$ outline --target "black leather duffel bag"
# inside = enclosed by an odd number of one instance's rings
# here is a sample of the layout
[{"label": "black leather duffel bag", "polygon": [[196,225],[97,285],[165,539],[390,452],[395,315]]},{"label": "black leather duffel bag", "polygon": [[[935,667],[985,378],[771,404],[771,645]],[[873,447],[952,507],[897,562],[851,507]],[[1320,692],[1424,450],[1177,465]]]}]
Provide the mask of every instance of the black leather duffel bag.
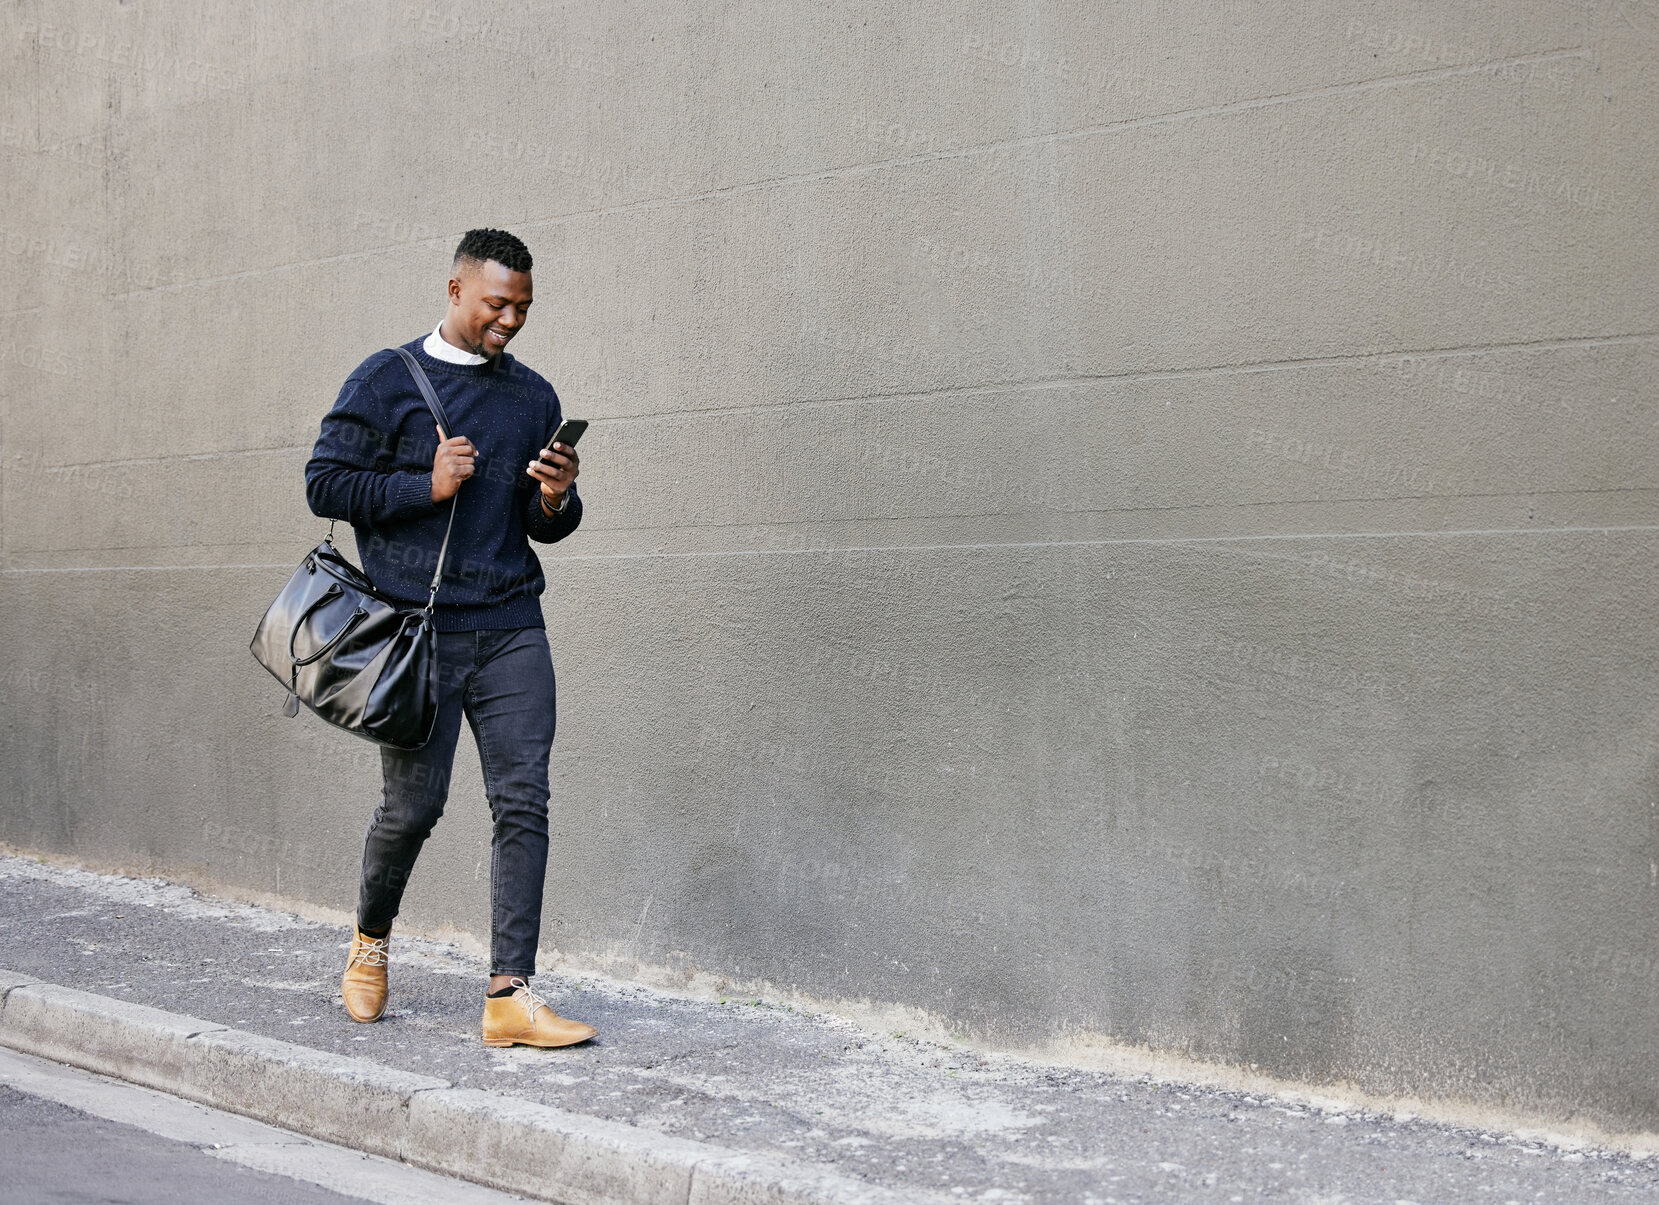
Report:
[{"label": "black leather duffel bag", "polygon": [[[259,623],[250,647],[255,658],[289,690],[285,713],[295,715],[301,702],[328,723],[378,743],[402,749],[417,749],[429,740],[437,711],[438,667],[432,613],[443,570],[458,497],[456,493],[425,608],[408,607],[378,594],[367,576],[336,550],[328,536],[306,556]],[[398,348],[436,421],[442,439],[448,437],[449,426],[430,382],[411,352]]]}]

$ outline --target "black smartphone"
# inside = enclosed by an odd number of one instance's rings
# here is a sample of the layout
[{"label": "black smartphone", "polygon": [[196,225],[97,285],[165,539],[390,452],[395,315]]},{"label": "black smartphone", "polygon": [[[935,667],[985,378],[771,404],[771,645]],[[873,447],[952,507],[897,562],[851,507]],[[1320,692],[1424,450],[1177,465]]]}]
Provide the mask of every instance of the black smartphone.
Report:
[{"label": "black smartphone", "polygon": [[563,418],[543,450],[551,451],[555,442],[574,448],[589,425],[587,420]]}]

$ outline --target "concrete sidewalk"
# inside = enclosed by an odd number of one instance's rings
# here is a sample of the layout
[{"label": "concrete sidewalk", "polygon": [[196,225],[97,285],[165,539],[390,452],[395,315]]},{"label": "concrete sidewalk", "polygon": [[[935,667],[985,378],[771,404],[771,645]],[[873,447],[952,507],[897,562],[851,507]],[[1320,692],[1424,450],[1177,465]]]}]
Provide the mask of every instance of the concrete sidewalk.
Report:
[{"label": "concrete sidewalk", "polygon": [[1659,1190],[1659,1160],[1306,1103],[1040,1064],[859,1029],[846,1021],[751,1000],[699,1001],[584,977],[541,974],[537,985],[560,1012],[598,1025],[600,1040],[571,1050],[486,1049],[478,1038],[484,965],[449,945],[393,935],[391,1011],[381,1024],[360,1027],[346,1018],[335,990],[350,933],[341,927],[206,896],[159,881],[93,874],[17,857],[0,857],[0,1043],[198,1099],[327,1139],[529,1195],[570,1202],[1127,1202],[1136,1200],[1362,1202],[1650,1201]]}]

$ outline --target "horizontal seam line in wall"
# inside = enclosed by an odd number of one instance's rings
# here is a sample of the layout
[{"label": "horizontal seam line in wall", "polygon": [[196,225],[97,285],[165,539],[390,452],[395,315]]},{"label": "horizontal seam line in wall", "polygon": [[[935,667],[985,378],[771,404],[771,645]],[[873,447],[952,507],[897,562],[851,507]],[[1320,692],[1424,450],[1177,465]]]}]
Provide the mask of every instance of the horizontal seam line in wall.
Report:
[{"label": "horizontal seam line in wall", "polygon": [[35,306],[33,307],[0,313],[0,320],[8,319],[32,315],[43,312],[46,308],[45,306]]},{"label": "horizontal seam line in wall", "polygon": [[[1298,498],[1183,505],[1096,508],[1082,510],[1009,512],[997,511],[888,516],[882,515],[845,519],[804,519],[719,523],[678,523],[658,526],[596,527],[589,534],[623,535],[662,532],[784,529],[839,523],[887,523],[944,522],[1039,515],[1069,518],[1190,512],[1194,514],[1223,513],[1269,507],[1295,507],[1449,502],[1464,499],[1517,499],[1659,494],[1659,484],[1641,486],[1523,491],[1462,492],[1453,494],[1385,495],[1338,498]],[[236,548],[252,544],[287,545],[294,541],[275,539],[271,540],[170,545],[145,544],[121,546],[101,545],[10,549],[10,554],[126,551],[151,548]],[[1561,530],[1565,529],[1515,529],[1519,530]]]},{"label": "horizontal seam line in wall", "polygon": [[1059,388],[1105,382],[1130,382],[1192,379],[1213,376],[1230,376],[1365,363],[1491,355],[1526,350],[1543,351],[1632,344],[1659,339],[1659,332],[1638,332],[1607,336],[1588,336],[1473,345],[1455,347],[1351,354],[1170,369],[1139,369],[1116,373],[1080,374],[1027,380],[940,387],[933,389],[802,399],[737,406],[697,408],[637,413],[596,420],[594,425],[636,420],[670,420],[681,416],[755,413],[801,407],[839,405],[888,400],[897,400]]},{"label": "horizontal seam line in wall", "polygon": [[[1603,488],[1468,492],[1433,494],[1298,498],[1196,504],[1016,512],[996,511],[944,513],[913,515],[877,515],[846,519],[798,519],[719,523],[680,523],[653,526],[595,527],[588,534],[609,536],[665,532],[783,529],[832,524],[944,522],[1038,515],[1072,518],[1188,512],[1193,514],[1224,513],[1260,508],[1393,504],[1414,504],[1431,501],[1448,502],[1466,499],[1522,499],[1659,494],[1659,484]],[[83,551],[104,552],[181,547],[198,548],[243,548],[262,544],[287,546],[295,542],[287,538],[258,541],[225,541],[209,543],[65,546],[9,549],[9,554],[57,554]]]},{"label": "horizontal seam line in wall", "polygon": [[1292,540],[1329,540],[1522,535],[1526,536],[1634,532],[1659,532],[1659,525],[1629,525],[1534,529],[1520,528],[1330,532],[1188,537],[1123,537],[1080,540],[984,542],[951,544],[827,546],[792,549],[753,549],[658,553],[582,554],[548,558],[554,563],[611,560],[652,559],[682,559],[729,556],[798,555],[815,553],[940,551],[957,550],[1086,547],[1151,544],[1168,545],[1261,542]]},{"label": "horizontal seam line in wall", "polygon": [[[107,150],[109,126],[99,126],[87,134],[71,136],[51,144],[32,144],[27,146],[9,143],[0,145],[0,149],[18,156],[32,159],[37,156],[57,157],[63,164],[71,166],[89,166],[101,169],[107,164],[75,159],[59,153],[67,149],[72,150],[81,145],[98,146],[101,151]],[[0,0],[0,7],[8,6],[16,0]]]},{"label": "horizontal seam line in wall", "polygon": [[194,569],[211,570],[238,569],[260,569],[295,568],[296,562],[141,565],[91,566],[25,568],[10,568],[0,569],[0,575],[18,575],[56,573],[84,573],[146,571],[173,571]]},{"label": "horizontal seam line in wall", "polygon": [[678,198],[657,198],[596,210],[582,211],[524,223],[525,228],[555,225],[584,218],[609,216],[643,210],[673,207],[775,187],[861,175],[899,167],[971,157],[1009,149],[1019,149],[1216,116],[1226,116],[1262,108],[1333,96],[1348,95],[1495,71],[1502,68],[1571,58],[1592,59],[1589,50],[1577,46],[1473,64],[1433,69],[1251,99],[1120,120],[1075,129],[994,141],[932,152],[748,182]]},{"label": "horizontal seam line in wall", "polygon": [[[520,223],[520,229],[534,229],[578,220],[675,207],[760,190],[872,173],[922,163],[949,160],[1215,116],[1222,116],[1307,100],[1360,93],[1491,72],[1502,68],[1571,58],[1592,59],[1589,50],[1579,47],[1353,82],[1117,121],[1070,130],[977,144],[947,150],[747,182],[676,198],[653,198],[627,204],[574,212]],[[445,235],[374,248],[109,294],[109,299],[116,300],[246,279],[277,272],[345,262],[416,247],[447,244]]]},{"label": "horizontal seam line in wall", "polygon": [[[60,473],[74,470],[92,468],[129,467],[142,465],[288,453],[308,450],[311,445],[291,445],[265,448],[228,450],[84,462],[67,462],[59,464],[37,466],[43,473]],[[15,468],[7,468],[12,472],[21,471]]]},{"label": "horizontal seam line in wall", "polygon": [[1079,139],[1123,131],[1245,112],[1261,108],[1333,96],[1354,94],[1495,71],[1506,67],[1553,61],[1564,58],[1591,58],[1585,47],[1556,50],[1474,64],[1435,69],[1280,94],[1099,124],[1075,129],[985,143],[730,186],[687,197],[646,201],[604,210],[567,215],[526,224],[531,226],[552,224],[588,216],[613,214],[646,207],[667,207],[786,184],[812,182],[930,162],[948,160]]},{"label": "horizontal seam line in wall", "polygon": [[300,270],[326,265],[352,262],[423,246],[448,246],[455,240],[449,236],[436,237],[354,251],[227,273],[209,277],[197,278],[107,295],[107,300],[123,300],[158,293],[182,291],[189,288],[228,283],[260,277],[286,271]]},{"label": "horizontal seam line in wall", "polygon": [[172,543],[149,542],[132,545],[90,545],[78,546],[10,547],[6,550],[8,556],[35,554],[60,554],[80,551],[103,553],[118,551],[154,550],[183,548],[196,549],[210,549],[227,548],[245,550],[262,546],[298,547],[299,540],[293,538],[233,541],[183,541]]},{"label": "horizontal seam line in wall", "polygon": [[[1628,334],[1587,336],[1426,349],[1397,350],[1273,361],[1256,361],[1173,369],[1151,369],[943,387],[938,389],[800,399],[730,407],[716,407],[620,414],[591,420],[595,427],[638,421],[662,421],[684,416],[757,413],[772,410],[942,396],[970,396],[978,394],[1065,387],[1095,383],[1172,380],[1339,366],[1361,363],[1490,355],[1524,350],[1545,351],[1634,344],[1659,339],[1659,332],[1637,332]],[[253,449],[243,449],[153,457],[37,466],[45,473],[89,468],[116,467],[239,456],[267,455],[309,450],[310,444]]]},{"label": "horizontal seam line in wall", "polygon": [[[1659,491],[1659,484],[1638,486],[1524,491],[1462,492],[1450,494],[1428,494],[1300,498],[1196,504],[1014,512],[998,511],[892,516],[868,516],[852,519],[799,519],[795,520],[719,523],[679,523],[657,526],[621,527],[594,527],[590,533],[625,534],[647,532],[780,528],[839,523],[912,522],[967,520],[1034,515],[1077,517],[1150,514],[1185,511],[1197,514],[1267,507],[1293,507],[1423,503],[1427,501],[1446,502],[1464,499],[1521,499],[1551,497],[1652,494]],[[77,551],[69,548],[40,551]]]},{"label": "horizontal seam line in wall", "polygon": [[[1271,507],[1283,508],[1450,502],[1466,499],[1522,499],[1645,495],[1659,492],[1659,484],[1610,487],[1530,490],[1520,491],[1463,491],[1455,493],[1296,498],[1148,506],[1106,507],[1073,510],[956,512],[909,515],[874,515],[843,519],[807,518],[803,519],[740,521],[720,523],[679,523],[645,526],[594,526],[589,534],[622,535],[665,532],[782,529],[831,524],[943,522],[1038,515],[1072,518],[1188,512],[1194,514],[1221,513]],[[91,545],[9,549],[12,555],[23,553],[109,552],[164,547],[219,548],[244,548],[250,545],[289,545],[292,540],[277,538],[260,541],[228,541],[174,545],[143,544],[120,546]]]},{"label": "horizontal seam line in wall", "polygon": [[[1082,540],[832,546],[783,549],[708,550],[676,553],[664,552],[585,554],[548,558],[555,563],[647,559],[690,559],[741,556],[802,555],[818,553],[948,551],[955,550],[1087,547],[1152,544],[1157,545],[1206,544],[1308,540],[1374,539],[1485,536],[1547,536],[1569,534],[1610,534],[1628,532],[1659,532],[1659,525],[1629,525],[1532,529],[1520,528],[1330,532],[1190,537],[1125,537]],[[292,568],[291,562],[259,564],[207,564],[100,566],[49,568],[8,568],[0,571],[0,575],[59,573]]]}]

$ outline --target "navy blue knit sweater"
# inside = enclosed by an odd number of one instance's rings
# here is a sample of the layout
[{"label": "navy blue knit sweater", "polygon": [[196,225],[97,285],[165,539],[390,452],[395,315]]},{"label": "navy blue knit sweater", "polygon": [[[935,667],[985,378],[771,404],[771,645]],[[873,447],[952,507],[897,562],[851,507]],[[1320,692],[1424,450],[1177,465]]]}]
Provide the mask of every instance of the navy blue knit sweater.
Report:
[{"label": "navy blue knit sweater", "polygon": [[[505,353],[482,366],[453,365],[427,356],[419,338],[405,345],[426,370],[452,427],[446,434],[466,436],[478,449],[475,474],[461,485],[444,575],[436,598],[435,625],[440,632],[544,626],[539,597],[546,586],[540,563],[527,541],[555,542],[577,529],[583,506],[573,487],[564,513],[550,518],[541,509],[538,483],[525,472],[558,424],[561,414],[558,396],[545,380]],[[435,424],[404,361],[390,348],[370,356],[348,377],[332,410],[325,418],[306,471],[307,499],[314,514],[352,522],[363,567],[379,592],[402,603],[424,606],[451,504],[431,501],[431,471],[438,440]]]}]

